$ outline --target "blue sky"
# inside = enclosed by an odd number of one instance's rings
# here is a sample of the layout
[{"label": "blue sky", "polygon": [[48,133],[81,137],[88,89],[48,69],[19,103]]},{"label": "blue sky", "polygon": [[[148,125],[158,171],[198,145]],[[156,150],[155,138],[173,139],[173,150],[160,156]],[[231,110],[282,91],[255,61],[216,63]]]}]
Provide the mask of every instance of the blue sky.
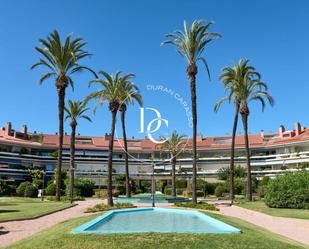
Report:
[{"label": "blue sky", "polygon": [[[183,20],[190,22],[196,19],[215,20],[212,31],[220,32],[223,38],[212,43],[207,49],[205,55],[211,70],[212,82],[208,81],[205,69],[200,65],[197,80],[198,118],[198,131],[205,136],[231,134],[233,110],[228,104],[223,105],[219,113],[215,114],[213,108],[215,101],[224,95],[224,91],[218,79],[222,67],[236,63],[241,58],[248,58],[261,74],[276,102],[273,108],[267,107],[263,114],[258,103],[252,103],[249,124],[250,133],[255,133],[261,130],[276,132],[280,124],[285,124],[287,129],[291,129],[296,121],[300,121],[305,127],[309,125],[307,102],[309,87],[307,73],[309,69],[309,1],[227,1],[84,1],[80,0],[68,1],[23,1],[3,0],[0,4],[0,89],[1,95],[0,124],[11,121],[16,129],[26,123],[31,131],[53,133],[58,130],[57,115],[57,96],[53,81],[47,81],[41,87],[38,83],[39,76],[45,71],[41,69],[30,71],[30,66],[39,58],[33,47],[38,45],[38,38],[43,38],[56,28],[63,36],[72,32],[76,36],[81,36],[88,42],[87,50],[94,55],[82,63],[96,70],[104,70],[114,74],[117,70],[136,73],[135,81],[140,88],[144,97],[145,107],[157,108],[169,122],[169,128],[160,130],[163,134],[175,129],[184,134],[191,134],[183,105],[183,101],[190,103],[189,83],[186,76],[185,62],[171,46],[160,46],[165,34],[182,27]],[[101,135],[110,130],[110,115],[105,104],[93,117],[93,123],[79,122],[78,133],[90,135]],[[67,89],[67,99],[82,99],[97,87],[88,89],[88,81],[93,78],[89,73],[74,76],[75,90]],[[127,121],[128,135],[138,137],[145,136],[139,132],[140,120],[138,106],[129,108]],[[163,92],[147,90],[148,85],[162,85],[184,99],[181,101]],[[153,118],[153,113],[147,112],[146,123]],[[71,132],[67,124],[65,131]],[[242,133],[242,125],[237,131]]]}]

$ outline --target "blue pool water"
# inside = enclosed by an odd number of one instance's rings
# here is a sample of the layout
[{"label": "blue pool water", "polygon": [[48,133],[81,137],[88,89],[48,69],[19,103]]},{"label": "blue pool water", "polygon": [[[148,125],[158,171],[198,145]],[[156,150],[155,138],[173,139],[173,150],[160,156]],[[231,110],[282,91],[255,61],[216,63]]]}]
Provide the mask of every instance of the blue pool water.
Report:
[{"label": "blue pool water", "polygon": [[115,210],[108,212],[101,216],[73,230],[73,233],[98,233],[102,234],[119,233],[134,233],[157,232],[190,233],[239,233],[240,230],[202,213],[197,211],[168,208],[140,208],[136,209]]}]

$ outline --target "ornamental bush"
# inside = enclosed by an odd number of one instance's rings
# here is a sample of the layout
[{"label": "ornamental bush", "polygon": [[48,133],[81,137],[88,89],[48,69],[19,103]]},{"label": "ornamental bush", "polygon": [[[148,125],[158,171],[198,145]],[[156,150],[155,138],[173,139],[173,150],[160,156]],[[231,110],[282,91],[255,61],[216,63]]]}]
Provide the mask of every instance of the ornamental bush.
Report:
[{"label": "ornamental bush", "polygon": [[0,196],[4,196],[9,195],[12,193],[12,189],[7,183],[5,180],[0,180]]},{"label": "ornamental bush", "polygon": [[33,198],[38,197],[38,188],[35,186],[31,184],[27,186],[26,187],[24,193],[24,197],[29,197]]},{"label": "ornamental bush", "polygon": [[85,197],[92,197],[94,193],[95,183],[94,181],[87,179],[76,178],[75,181],[74,187],[75,189],[75,195]]},{"label": "ornamental bush", "polygon": [[272,180],[270,180],[266,187],[265,192],[265,202],[269,207],[278,208],[290,208],[305,209],[309,209],[309,171],[303,170],[295,173],[287,173],[283,175],[279,176]]},{"label": "ornamental bush", "polygon": [[218,197],[222,197],[225,192],[229,192],[228,191],[223,185],[218,185],[215,190],[215,196]]},{"label": "ornamental bush", "polygon": [[56,195],[56,185],[55,183],[51,183],[46,187],[45,191],[45,195],[49,196],[53,196]]},{"label": "ornamental bush", "polygon": [[20,183],[20,184],[16,190],[16,194],[21,197],[24,197],[25,195],[25,190],[27,186],[32,185],[29,181],[27,181]]}]

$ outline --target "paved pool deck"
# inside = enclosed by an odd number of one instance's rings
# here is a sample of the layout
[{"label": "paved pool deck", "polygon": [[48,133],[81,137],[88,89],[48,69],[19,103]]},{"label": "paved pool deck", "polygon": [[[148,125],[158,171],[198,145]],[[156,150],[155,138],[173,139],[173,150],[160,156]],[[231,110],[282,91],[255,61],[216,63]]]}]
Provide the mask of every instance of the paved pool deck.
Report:
[{"label": "paved pool deck", "polygon": [[290,218],[280,217],[271,216],[260,212],[254,211],[236,206],[230,206],[228,203],[230,202],[222,202],[214,201],[213,203],[219,208],[222,215],[238,218],[253,224],[261,227],[273,233],[275,233],[309,246],[309,220],[303,219]]}]

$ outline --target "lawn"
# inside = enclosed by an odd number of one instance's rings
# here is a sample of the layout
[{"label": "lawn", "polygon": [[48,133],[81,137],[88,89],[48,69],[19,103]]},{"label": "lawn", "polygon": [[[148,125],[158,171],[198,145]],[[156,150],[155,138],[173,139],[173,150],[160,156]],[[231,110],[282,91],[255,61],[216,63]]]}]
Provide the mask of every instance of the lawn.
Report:
[{"label": "lawn", "polygon": [[160,233],[113,235],[93,235],[95,234],[74,235],[70,233],[71,229],[76,227],[98,216],[96,214],[89,217],[84,217],[64,222],[31,237],[20,241],[6,248],[8,249],[31,249],[35,248],[46,249],[120,249],[149,249],[153,248],[158,249],[175,248],[179,249],[183,248],[190,249],[202,249],[209,248],[214,249],[218,248],[241,249],[241,248],[248,249],[256,248],[261,249],[278,248],[282,249],[307,248],[295,242],[274,234],[250,224],[234,218],[229,218],[214,214],[208,214],[240,229],[244,232],[240,234],[227,234],[223,235],[207,234],[203,235],[193,234],[179,234],[168,233],[166,234]]},{"label": "lawn", "polygon": [[236,205],[245,208],[264,213],[269,215],[281,217],[297,218],[302,219],[309,219],[309,210],[307,209],[292,209],[274,208],[270,208],[262,201],[255,201],[253,202],[244,202],[236,203]]},{"label": "lawn", "polygon": [[68,203],[62,202],[58,202],[46,201],[42,202],[40,199],[28,198],[0,198],[0,221],[5,220],[11,219],[32,218],[44,214],[64,208],[71,205]]}]

